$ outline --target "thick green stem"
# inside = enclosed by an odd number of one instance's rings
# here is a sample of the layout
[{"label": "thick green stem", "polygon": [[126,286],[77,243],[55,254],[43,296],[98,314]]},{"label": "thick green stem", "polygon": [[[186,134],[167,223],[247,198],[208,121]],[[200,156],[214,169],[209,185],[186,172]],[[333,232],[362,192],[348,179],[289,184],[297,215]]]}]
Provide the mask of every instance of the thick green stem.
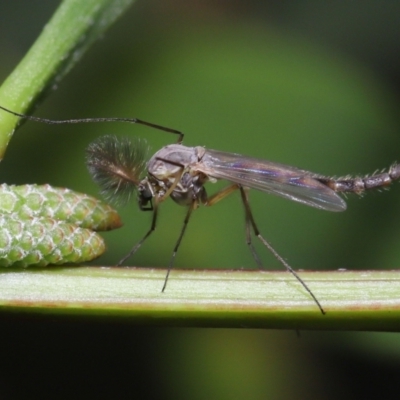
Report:
[{"label": "thick green stem", "polygon": [[133,323],[146,325],[262,328],[285,329],[400,331],[400,271],[365,271],[303,272],[299,273],[319,300],[326,311],[326,315],[322,315],[316,305],[301,285],[287,272],[191,270],[173,270],[165,292],[161,293],[166,271],[158,269],[81,267],[23,271],[6,271],[0,274],[0,306],[3,311],[26,311],[42,313],[103,315],[128,318]]}]

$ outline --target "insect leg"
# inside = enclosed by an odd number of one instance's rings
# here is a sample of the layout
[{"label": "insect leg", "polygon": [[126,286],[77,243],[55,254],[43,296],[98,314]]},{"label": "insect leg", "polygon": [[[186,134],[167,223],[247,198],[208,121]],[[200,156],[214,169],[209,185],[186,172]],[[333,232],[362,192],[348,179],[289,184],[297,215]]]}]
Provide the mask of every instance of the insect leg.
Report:
[{"label": "insect leg", "polygon": [[[207,206],[211,206],[215,204],[230,194],[235,190],[239,189],[240,185],[234,184],[227,187],[216,193],[208,199],[205,205]],[[253,257],[259,267],[262,268],[262,264],[260,258],[257,253],[252,243],[250,227],[250,220],[248,215],[246,211],[246,242],[249,247]]]},{"label": "insect leg", "polygon": [[162,198],[159,199],[160,202],[166,200],[171,194],[179,183],[184,173],[184,167],[182,164],[169,160],[159,157],[157,157],[157,160],[160,160],[172,165],[178,166],[181,169],[175,174],[170,174],[170,177],[175,177],[175,180],[165,193]]},{"label": "insect leg", "polygon": [[[252,217],[249,207],[245,207],[245,220],[246,238],[246,242],[249,247],[253,257],[260,269],[263,267],[261,261],[261,260],[256,251],[252,243],[251,233]],[[241,192],[247,190],[244,188],[240,187]],[[246,200],[248,202],[248,198],[246,193],[245,192]],[[241,194],[242,198],[243,198],[242,192]]]},{"label": "insect leg", "polygon": [[172,268],[176,255],[182,239],[185,232],[191,215],[194,209],[196,209],[198,205],[196,200],[194,200],[188,209],[181,232],[174,248],[172,256],[169,263],[167,272],[162,290],[163,293],[165,291],[170,272]]},{"label": "insect leg", "polygon": [[184,133],[175,129],[170,128],[149,122],[136,118],[113,117],[107,118],[82,118],[78,119],[58,120],[54,120],[27,115],[15,112],[4,107],[0,105],[0,109],[18,117],[28,120],[49,124],[67,124],[90,123],[117,122],[124,122],[144,125],[155,129],[178,135],[177,144],[182,143],[184,137]]},{"label": "insect leg", "polygon": [[322,314],[325,314],[325,312],[321,305],[311,290],[301,278],[279,254],[271,245],[260,233],[254,220],[250,207],[247,194],[243,187],[241,186],[239,187],[246,215],[246,219],[251,225],[253,229],[254,233],[264,245],[274,256],[301,284],[304,288],[310,295],[313,299],[319,308]]},{"label": "insect leg", "polygon": [[[168,198],[179,182],[183,174],[184,170],[182,165],[182,169],[176,174],[175,179],[171,186],[167,191],[162,198],[156,198],[154,203],[153,212],[152,224],[149,230],[145,235],[132,249],[126,256],[121,259],[117,265],[119,266],[134,254],[140,248],[143,243],[150,235],[154,231],[156,227],[156,223],[158,210],[158,204]],[[168,271],[167,276],[168,277],[171,266]],[[165,281],[163,291],[166,285]]]},{"label": "insect leg", "polygon": [[210,197],[209,197],[205,203],[205,205],[209,207],[215,204],[239,188],[238,184],[233,184],[219,191]]},{"label": "insect leg", "polygon": [[158,204],[157,199],[154,203],[152,221],[150,229],[148,231],[138,243],[131,249],[129,253],[125,256],[118,262],[117,266],[121,266],[126,260],[136,253],[143,243],[150,235],[152,233],[153,233],[156,227],[157,216],[158,212]]}]

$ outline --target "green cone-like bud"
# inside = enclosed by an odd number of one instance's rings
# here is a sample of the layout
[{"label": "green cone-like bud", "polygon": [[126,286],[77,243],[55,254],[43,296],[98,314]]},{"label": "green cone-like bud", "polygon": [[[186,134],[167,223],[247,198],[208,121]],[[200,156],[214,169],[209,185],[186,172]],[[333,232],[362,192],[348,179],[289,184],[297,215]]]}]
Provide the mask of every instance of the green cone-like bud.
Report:
[{"label": "green cone-like bud", "polygon": [[36,217],[23,219],[15,215],[5,214],[0,216],[0,267],[6,267],[10,266],[17,267],[37,266],[41,267],[51,264],[56,265],[68,263],[80,263],[89,261],[101,255],[105,249],[105,245],[103,239],[96,233],[88,229],[85,229],[73,224],[47,217]]},{"label": "green cone-like bud", "polygon": [[80,227],[98,231],[115,229],[122,225],[120,218],[116,211],[108,205],[90,196],[67,189],[53,187],[49,185],[35,185],[35,184],[16,186],[12,185],[2,184],[0,187],[0,214],[6,215],[10,214],[21,219],[26,219],[40,217],[44,217],[51,218],[55,220],[62,220]]}]

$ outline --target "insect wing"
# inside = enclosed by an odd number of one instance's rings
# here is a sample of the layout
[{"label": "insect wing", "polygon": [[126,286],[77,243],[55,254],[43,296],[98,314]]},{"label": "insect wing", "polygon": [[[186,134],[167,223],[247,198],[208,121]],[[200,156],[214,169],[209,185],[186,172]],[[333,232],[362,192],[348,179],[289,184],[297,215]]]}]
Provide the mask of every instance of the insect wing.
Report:
[{"label": "insect wing", "polygon": [[265,192],[270,193],[323,210],[332,211],[344,211],[346,208],[346,204],[343,199],[336,194],[333,190],[323,184],[313,177],[311,173],[289,166],[264,160],[243,156],[238,154],[206,149],[203,157],[196,169],[210,177],[227,180],[238,184]]}]

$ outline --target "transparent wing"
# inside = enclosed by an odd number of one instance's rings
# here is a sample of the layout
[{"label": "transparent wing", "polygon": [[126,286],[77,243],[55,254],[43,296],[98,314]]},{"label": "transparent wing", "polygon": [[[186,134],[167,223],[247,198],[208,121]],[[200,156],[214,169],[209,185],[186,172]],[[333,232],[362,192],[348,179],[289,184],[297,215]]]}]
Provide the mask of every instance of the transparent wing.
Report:
[{"label": "transparent wing", "polygon": [[237,154],[206,149],[201,161],[197,164],[196,169],[210,177],[227,180],[248,187],[260,190],[264,192],[270,193],[320,209],[331,211],[344,211],[346,208],[346,202],[331,189],[314,178],[312,173],[298,169],[294,167],[272,162],[248,157]]}]

